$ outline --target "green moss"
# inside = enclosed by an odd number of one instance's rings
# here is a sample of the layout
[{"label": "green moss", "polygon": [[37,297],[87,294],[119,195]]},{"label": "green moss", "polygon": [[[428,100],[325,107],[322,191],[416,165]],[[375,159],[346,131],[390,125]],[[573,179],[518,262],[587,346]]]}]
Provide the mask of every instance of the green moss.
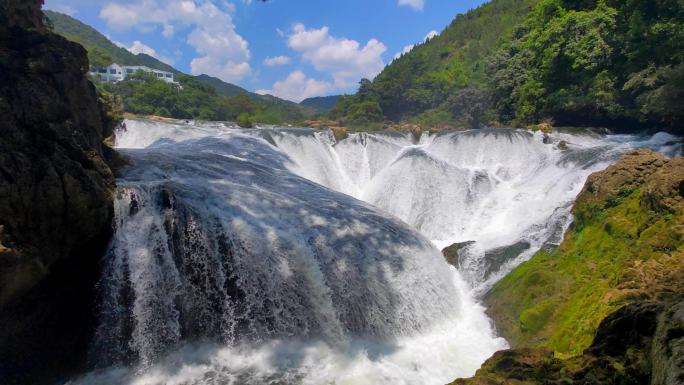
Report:
[{"label": "green moss", "polygon": [[641,203],[644,189],[625,188],[600,203],[590,199],[578,203],[574,210],[575,222],[562,245],[553,252],[540,252],[529,261],[522,264],[493,287],[484,300],[490,305],[490,313],[497,323],[502,333],[514,347],[542,346],[550,348],[562,357],[579,354],[590,345],[599,323],[610,313],[623,305],[626,300],[618,285],[627,282],[634,288],[639,288],[646,284],[625,274],[638,261],[656,260],[677,250],[682,250],[682,235],[674,230],[676,224],[683,222],[681,213],[662,215],[646,210]]},{"label": "green moss", "polygon": [[539,331],[549,322],[549,318],[552,316],[555,309],[558,305],[558,301],[555,299],[548,299],[550,300],[543,301],[535,306],[524,310],[519,317],[520,321],[521,329],[526,332],[530,332],[535,333]]}]

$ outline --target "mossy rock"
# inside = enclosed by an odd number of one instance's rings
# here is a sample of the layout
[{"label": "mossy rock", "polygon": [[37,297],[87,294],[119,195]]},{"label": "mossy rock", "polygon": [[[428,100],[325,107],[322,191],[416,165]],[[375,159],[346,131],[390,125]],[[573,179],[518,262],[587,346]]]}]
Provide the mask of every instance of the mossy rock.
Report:
[{"label": "mossy rock", "polygon": [[522,264],[494,286],[485,297],[489,313],[503,336],[515,347],[548,347],[563,357],[578,355],[590,346],[601,321],[610,313],[635,300],[667,298],[684,291],[684,280],[677,277],[684,276],[684,198],[679,188],[684,178],[684,158],[670,160],[652,151],[640,150],[628,154],[619,162],[605,170],[590,176],[573,209],[575,220],[558,250],[540,252],[529,261]]}]

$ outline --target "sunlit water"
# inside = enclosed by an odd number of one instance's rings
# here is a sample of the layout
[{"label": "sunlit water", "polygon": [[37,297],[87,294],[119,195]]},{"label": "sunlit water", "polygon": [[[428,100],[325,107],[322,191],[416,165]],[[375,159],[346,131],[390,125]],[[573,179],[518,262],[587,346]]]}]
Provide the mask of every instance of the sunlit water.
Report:
[{"label": "sunlit water", "polygon": [[[100,323],[92,345],[92,365],[98,369],[72,382],[82,384],[442,384],[473,373],[488,356],[507,345],[494,332],[477,297],[501,277],[546,244],[557,244],[569,222],[571,204],[589,174],[605,167],[630,148],[647,146],[672,155],[682,149],[675,138],[663,133],[650,138],[557,133],[545,144],[542,135],[516,130],[487,130],[424,136],[416,143],[410,134],[354,134],[337,144],[328,131],[277,128],[242,130],[218,124],[167,124],[128,120],[127,131],[118,133],[117,146],[130,160],[118,181],[115,233],[99,288]],[[459,271],[446,264],[437,247],[470,241],[460,254]]]}]

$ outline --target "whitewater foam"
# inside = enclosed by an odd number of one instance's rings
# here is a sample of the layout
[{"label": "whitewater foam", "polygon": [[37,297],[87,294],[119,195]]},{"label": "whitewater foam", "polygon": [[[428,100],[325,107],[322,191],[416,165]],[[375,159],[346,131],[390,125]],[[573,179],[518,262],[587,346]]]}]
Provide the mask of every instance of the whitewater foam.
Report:
[{"label": "whitewater foam", "polygon": [[[396,133],[354,134],[338,143],[329,131],[277,128],[243,130],[222,124],[173,124],[127,120],[127,131],[117,134],[117,145],[131,161],[120,180],[116,203],[116,231],[100,285],[100,321],[93,347],[93,365],[102,368],[73,381],[80,384],[442,384],[472,374],[494,351],[507,347],[504,340],[497,338],[476,297],[545,244],[558,244],[570,220],[571,204],[590,173],[602,169],[630,148],[646,146],[674,155],[682,146],[665,133],[649,138],[633,136],[604,136],[587,133],[555,133],[549,138],[519,130],[485,130],[422,136],[417,144],[413,136]],[[441,247],[464,241],[474,241],[463,256],[460,272],[446,264],[434,245]]]}]

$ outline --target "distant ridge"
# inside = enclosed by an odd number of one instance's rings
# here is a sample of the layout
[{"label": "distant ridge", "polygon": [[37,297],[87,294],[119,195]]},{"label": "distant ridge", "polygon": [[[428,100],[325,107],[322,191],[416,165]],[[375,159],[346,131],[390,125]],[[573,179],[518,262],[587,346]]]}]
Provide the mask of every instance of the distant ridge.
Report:
[{"label": "distant ridge", "polygon": [[[147,54],[134,54],[124,48],[118,46],[101,33],[92,27],[68,15],[53,11],[45,10],[45,14],[51,23],[54,32],[70,40],[80,44],[86,48],[91,64],[104,66],[114,62],[125,65],[141,65],[178,74],[184,74],[175,68]],[[307,113],[313,113],[314,108],[307,106],[300,106],[296,103],[268,95],[260,95],[233,84],[225,82],[218,78],[203,74],[193,77],[198,81],[211,87],[221,96],[230,96],[247,95],[252,99],[259,102],[272,105],[295,106],[299,108],[304,108]]]},{"label": "distant ridge", "polygon": [[334,107],[337,102],[341,97],[341,95],[331,95],[333,96],[314,97],[303,100],[300,105],[313,108],[320,112],[325,113],[329,112]]},{"label": "distant ridge", "polygon": [[70,16],[49,10],[43,11],[52,24],[54,32],[70,40],[78,43],[85,47],[89,54],[89,58],[92,65],[112,64],[110,63],[98,63],[98,61],[104,60],[108,57],[114,62],[125,65],[138,65],[145,66],[178,74],[181,72],[169,65],[153,57],[146,54],[134,54],[124,48],[119,47],[95,29]]}]

